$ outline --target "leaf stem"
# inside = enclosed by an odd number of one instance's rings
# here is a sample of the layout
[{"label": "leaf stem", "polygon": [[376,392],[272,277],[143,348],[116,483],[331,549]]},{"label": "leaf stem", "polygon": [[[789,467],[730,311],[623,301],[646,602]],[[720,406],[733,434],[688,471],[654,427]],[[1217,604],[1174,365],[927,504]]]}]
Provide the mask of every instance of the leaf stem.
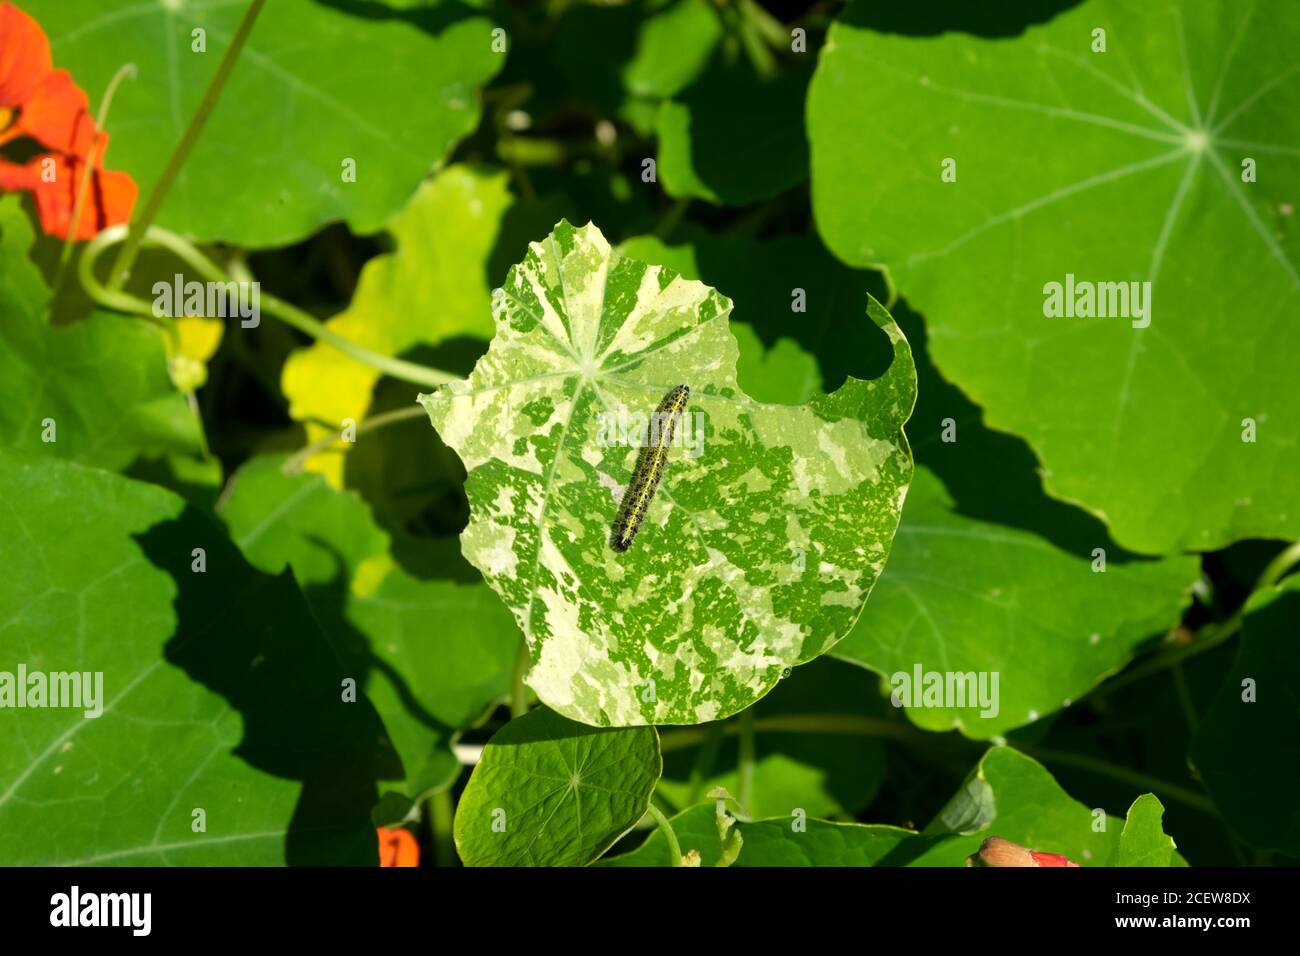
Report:
[{"label": "leaf stem", "polygon": [[652,801],[648,804],[647,812],[655,821],[660,830],[664,835],[669,848],[671,867],[682,867],[682,856],[679,842],[671,823],[666,815]]},{"label": "leaf stem", "polygon": [[[906,742],[912,742],[925,736],[919,731],[884,719],[840,714],[786,714],[767,717],[753,717],[754,732],[827,734],[832,735],[858,735],[890,738]],[[730,721],[715,725],[661,731],[661,751],[666,752],[689,748],[705,741],[711,732],[734,736],[741,732],[738,721]]]},{"label": "leaf stem", "polygon": [[690,197],[676,200],[665,212],[655,227],[653,232],[654,236],[666,243],[681,221],[691,204]]},{"label": "leaf stem", "polygon": [[1208,798],[1190,789],[1130,768],[1115,765],[1103,759],[1021,743],[1017,743],[1015,748],[1041,762],[1073,767],[1124,782],[1168,797],[1216,818],[1219,812]]},{"label": "leaf stem", "polygon": [[524,681],[531,662],[526,640],[521,638],[513,676],[510,703],[511,719],[523,716],[527,711],[527,687]]},{"label": "leaf stem", "polygon": [[756,719],[753,706],[741,712],[739,717],[738,789],[737,800],[748,813],[753,805],[755,750],[755,727]]},{"label": "leaf stem", "polygon": [[[390,424],[415,418],[427,417],[427,411],[421,406],[417,405],[409,408],[401,408],[369,417],[356,425],[355,434],[358,435],[384,427]],[[305,446],[284,462],[281,469],[284,474],[300,473],[309,459],[326,450],[336,443],[342,440],[341,436],[332,434]]]},{"label": "leaf stem", "polygon": [[450,788],[431,794],[428,801],[435,866],[441,867],[452,867],[455,863],[453,828],[453,811]]},{"label": "leaf stem", "polygon": [[693,764],[688,784],[686,806],[692,806],[702,798],[705,782],[712,771],[724,734],[725,722],[715,722],[707,726],[699,751]]},{"label": "leaf stem", "polygon": [[[933,734],[877,718],[831,714],[788,714],[753,719],[753,731],[796,733],[858,735],[890,738],[901,742],[912,743],[935,738]],[[1016,742],[1011,747],[1042,762],[1076,767],[1163,794],[1211,815],[1219,814],[1209,799],[1190,789],[1136,770],[1115,766],[1102,759]],[[710,728],[693,727],[686,730],[661,731],[661,751],[666,753],[700,744]],[[741,721],[729,721],[723,725],[723,733],[731,735],[742,733]],[[981,741],[969,740],[971,747],[984,746]],[[736,801],[743,803],[739,793]],[[741,775],[741,787],[746,782]]]},{"label": "leaf stem", "polygon": [[[320,321],[295,305],[259,289],[257,299],[260,309],[313,338],[333,346],[360,363],[395,378],[426,387],[438,387],[459,378],[451,373],[378,353],[337,334]],[[94,274],[94,266],[99,256],[108,246],[129,238],[126,226],[118,226],[103,231],[87,245],[79,263],[79,280],[89,296],[98,303],[112,309],[161,321],[149,304],[117,289],[100,284]],[[168,249],[207,280],[222,283],[233,281],[224,270],[181,236],[156,226],[150,226],[145,232],[144,245]]]},{"label": "leaf stem", "polygon": [[1208,623],[1197,632],[1198,640],[1189,645],[1166,648],[1157,652],[1140,664],[1123,672],[1100,686],[1104,693],[1111,693],[1163,670],[1178,665],[1191,658],[1220,646],[1240,631],[1251,596],[1280,582],[1300,561],[1300,542],[1294,542],[1273,558],[1260,575],[1251,592],[1232,615],[1220,623]]},{"label": "leaf stem", "polygon": [[430,387],[437,387],[459,379],[455,374],[375,352],[339,335],[305,311],[269,293],[260,292],[260,300],[263,310],[294,328],[315,339],[331,345],[357,361],[395,378],[414,384]]},{"label": "leaf stem", "polygon": [[210,114],[215,107],[233,67],[266,0],[251,0],[196,111],[171,155],[166,166],[151,192],[140,214],[132,224],[127,240],[120,250],[110,273],[109,290],[119,291],[125,284],[135,263],[141,244],[185,161],[198,139]]}]

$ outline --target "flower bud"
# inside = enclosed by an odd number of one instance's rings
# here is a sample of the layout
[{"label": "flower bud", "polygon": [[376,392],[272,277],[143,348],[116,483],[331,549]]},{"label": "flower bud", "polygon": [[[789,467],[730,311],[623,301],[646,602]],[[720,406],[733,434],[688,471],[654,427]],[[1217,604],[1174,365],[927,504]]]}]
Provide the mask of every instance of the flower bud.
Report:
[{"label": "flower bud", "polygon": [[1080,865],[1070,861],[1065,855],[1036,851],[1027,849],[1011,841],[998,837],[989,837],[982,843],[978,852],[967,858],[967,866],[1000,867],[1077,867]]}]

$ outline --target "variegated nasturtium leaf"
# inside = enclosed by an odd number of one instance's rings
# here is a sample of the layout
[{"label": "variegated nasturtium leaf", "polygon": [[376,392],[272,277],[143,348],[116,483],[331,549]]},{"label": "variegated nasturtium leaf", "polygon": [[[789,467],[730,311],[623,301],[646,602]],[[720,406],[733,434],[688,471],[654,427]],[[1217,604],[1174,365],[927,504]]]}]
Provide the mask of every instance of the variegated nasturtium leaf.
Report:
[{"label": "variegated nasturtium leaf", "polygon": [[594,861],[646,814],[661,767],[658,736],[653,727],[593,728],[570,720],[545,708],[538,708],[508,723],[489,740],[458,804],[454,822],[454,838],[461,860],[468,866],[582,866]]},{"label": "variegated nasturtium leaf", "polygon": [[[727,325],[730,302],[712,288],[614,252],[596,228],[561,222],[545,241],[533,245],[495,300],[496,336],[469,378],[420,397],[439,435],[464,461],[471,514],[461,548],[516,615],[532,655],[527,681],[545,703],[567,716],[595,725],[699,723],[741,711],[772,688],[786,668],[823,654],[852,627],[886,559],[913,467],[902,428],[915,400],[915,374],[908,344],[883,308],[864,299],[861,307],[884,332],[891,360],[873,381],[850,379],[834,393],[798,406],[758,404],[736,385],[736,342]],[[691,388],[690,403],[677,428],[662,482],[631,549],[621,554],[611,548],[611,530],[654,408],[679,383]]]},{"label": "variegated nasturtium leaf", "polygon": [[1188,755],[1219,811],[1236,835],[1257,849],[1300,855],[1300,817],[1297,813],[1296,789],[1300,788],[1300,657],[1296,644],[1300,623],[1300,576],[1291,576],[1275,587],[1269,587],[1253,595],[1247,604],[1237,656],[1224,677],[1224,682],[1201,721]]},{"label": "variegated nasturtium leaf", "polygon": [[852,6],[830,31],[807,102],[814,204],[819,230],[836,254],[854,265],[887,265],[899,292],[928,319],[935,363],[985,409],[988,425],[1026,437],[1042,461],[1046,491],[1104,518],[1119,545],[1144,553],[1209,550],[1248,536],[1300,537],[1300,392],[1294,387],[1300,340],[1300,146],[1300,72],[1293,67],[1300,36],[1300,5],[1274,3],[1087,0],[1012,37],[984,38],[956,31],[933,36],[876,33],[861,25]]}]

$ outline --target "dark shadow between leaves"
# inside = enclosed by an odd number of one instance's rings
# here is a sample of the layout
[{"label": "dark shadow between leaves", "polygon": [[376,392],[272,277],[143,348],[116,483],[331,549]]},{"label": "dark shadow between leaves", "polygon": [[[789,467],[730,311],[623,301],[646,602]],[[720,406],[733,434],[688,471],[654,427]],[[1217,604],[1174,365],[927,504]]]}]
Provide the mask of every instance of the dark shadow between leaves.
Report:
[{"label": "dark shadow between leaves", "polygon": [[[374,858],[374,834],[369,815],[377,799],[378,780],[402,778],[401,764],[371,703],[362,695],[353,703],[343,702],[342,680],[352,676],[361,688],[363,675],[351,671],[322,633],[290,572],[273,577],[250,567],[215,523],[188,507],[177,519],[156,525],[136,538],[150,563],[171,575],[175,585],[176,630],[164,649],[165,659],[209,690],[223,697],[243,720],[243,738],[232,752],[256,770],[303,785],[285,837],[285,862],[290,865],[366,864]],[[192,571],[192,548],[206,550],[206,572]]]},{"label": "dark shadow between leaves", "polygon": [[495,745],[510,746],[541,742],[556,743],[562,740],[611,733],[627,732],[636,728],[597,727],[586,725],[563,716],[543,706],[539,706],[523,717],[512,721],[495,736],[492,741]]},{"label": "dark shadow between leaves", "polygon": [[847,24],[880,32],[919,36],[933,36],[950,31],[960,31],[987,38],[1004,38],[1019,35],[1031,26],[1044,23],[1066,10],[1079,5],[1083,0],[999,0],[995,3],[976,3],[969,0],[926,0],[905,4],[890,3],[879,0],[856,0],[840,13],[838,19]]},{"label": "dark shadow between leaves", "polygon": [[782,192],[807,179],[809,162],[809,146],[804,124],[804,105],[812,68],[791,68],[766,81],[744,67],[724,64],[715,58],[711,67],[674,100],[686,107],[689,117],[688,136],[692,168],[697,178],[727,205],[745,205]]},{"label": "dark shadow between leaves", "polygon": [[[894,361],[892,341],[867,315],[868,294],[884,302],[885,292],[879,273],[850,269],[833,258],[817,237],[784,236],[758,243],[745,240],[700,241],[695,244],[696,259],[702,280],[733,299],[732,324],[749,326],[769,351],[783,338],[790,339],[816,360],[824,392],[830,393],[841,387],[849,377],[870,381],[883,375]],[[792,312],[794,289],[804,290],[806,312]],[[747,383],[742,369],[739,385],[752,395],[761,383]]]},{"label": "dark shadow between leaves", "polygon": [[437,4],[424,4],[416,7],[406,8],[393,7],[378,0],[315,0],[320,5],[357,18],[374,21],[398,21],[405,22],[435,36],[454,24],[472,18],[480,18],[486,15],[484,11],[457,0],[445,0]]},{"label": "dark shadow between leaves", "polygon": [[[377,523],[390,535],[392,557],[404,571],[421,580],[448,580],[469,583],[481,581],[481,576],[460,554],[459,535],[469,522],[469,505],[464,491],[465,471],[457,455],[444,444],[424,413],[415,414],[417,386],[385,377],[376,385],[367,417],[400,410],[413,411],[413,417],[364,434],[345,457],[345,483],[363,497]],[[484,341],[461,336],[433,348],[421,347],[402,354],[404,359],[466,376],[487,346]]]},{"label": "dark shadow between leaves", "polygon": [[341,656],[348,674],[356,676],[360,687],[368,688],[372,669],[382,674],[393,686],[405,710],[418,722],[448,739],[454,730],[438,720],[420,703],[403,675],[390,664],[375,654],[369,638],[348,620],[346,609],[351,592],[350,579],[344,557],[333,545],[319,537],[308,535],[307,540],[330,555],[334,563],[334,573],[327,583],[315,583],[302,587],[304,596],[329,640]]},{"label": "dark shadow between leaves", "polygon": [[[982,421],[982,410],[938,373],[929,356],[927,331],[921,317],[900,300],[892,312],[911,344],[917,367],[919,400],[906,428],[916,461],[936,473],[953,499],[957,513],[969,518],[1031,532],[1070,554],[1091,560],[1093,549],[1104,548],[1107,563],[1121,564],[1133,561],[1154,560],[1128,552],[1113,541],[1103,521],[1078,507],[1048,496],[1044,491],[1037,458],[1028,444],[1021,437],[987,428]],[[955,425],[956,441],[943,442],[944,421],[950,418]]]}]

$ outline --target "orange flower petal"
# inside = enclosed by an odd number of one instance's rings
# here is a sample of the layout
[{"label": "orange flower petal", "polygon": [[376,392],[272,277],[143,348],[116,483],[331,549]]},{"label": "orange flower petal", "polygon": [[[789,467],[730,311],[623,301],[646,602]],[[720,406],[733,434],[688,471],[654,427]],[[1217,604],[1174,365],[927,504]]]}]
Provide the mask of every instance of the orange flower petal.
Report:
[{"label": "orange flower petal", "polygon": [[31,93],[22,106],[16,125],[27,135],[35,139],[48,148],[84,157],[94,140],[94,122],[89,113],[89,102],[86,93],[78,87],[67,70],[58,70],[49,74]]},{"label": "orange flower petal", "polygon": [[[34,159],[28,164],[34,171],[35,182],[29,187],[33,193],[42,229],[46,234],[66,239],[70,230],[77,196],[85,168],[84,161],[58,154],[45,154]],[[97,163],[74,239],[89,240],[104,228],[128,222],[139,188],[126,172],[101,170]],[[45,160],[53,160],[53,179],[48,182],[45,175]]]},{"label": "orange flower petal", "polygon": [[138,186],[128,173],[121,171],[106,171],[98,168],[95,175],[96,201],[96,233],[103,229],[129,222],[138,193]]},{"label": "orange flower petal", "polygon": [[39,176],[33,166],[17,164],[0,159],[0,191],[31,191],[35,189],[39,180]]},{"label": "orange flower petal", "polygon": [[9,2],[0,3],[0,107],[14,107],[23,103],[52,70],[52,59],[48,40],[35,20]]},{"label": "orange flower petal", "polygon": [[378,827],[380,867],[416,867],[419,863],[419,847],[414,835],[404,828],[391,829]]}]

